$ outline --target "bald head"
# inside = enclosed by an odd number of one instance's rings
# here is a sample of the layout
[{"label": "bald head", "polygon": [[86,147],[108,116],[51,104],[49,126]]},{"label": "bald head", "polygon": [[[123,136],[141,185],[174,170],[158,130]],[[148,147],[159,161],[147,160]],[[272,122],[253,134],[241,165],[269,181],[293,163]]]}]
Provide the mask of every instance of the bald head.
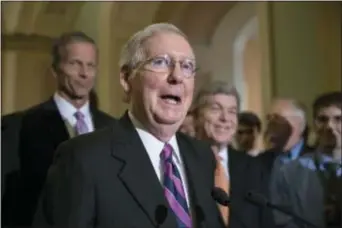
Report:
[{"label": "bald head", "polygon": [[277,114],[285,118],[290,124],[292,128],[292,134],[286,146],[287,151],[288,150],[290,149],[300,141],[303,135],[306,125],[306,120],[305,107],[299,102],[293,99],[279,98],[275,100],[274,100],[271,107],[269,115],[276,114]]},{"label": "bald head", "polygon": [[280,115],[286,118],[287,117],[296,117],[301,118],[303,123],[307,122],[306,121],[305,107],[299,102],[295,100],[291,99],[275,99],[273,103],[271,109],[271,113],[275,113]]}]

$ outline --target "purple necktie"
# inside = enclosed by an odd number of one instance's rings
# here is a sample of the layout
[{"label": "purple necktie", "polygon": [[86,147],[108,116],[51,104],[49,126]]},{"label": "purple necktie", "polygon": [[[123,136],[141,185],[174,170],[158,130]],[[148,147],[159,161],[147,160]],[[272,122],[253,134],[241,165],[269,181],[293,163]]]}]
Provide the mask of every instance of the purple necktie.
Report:
[{"label": "purple necktie", "polygon": [[163,183],[164,185],[164,193],[167,200],[172,210],[176,217],[178,226],[180,228],[191,228],[191,219],[187,203],[184,189],[181,177],[179,172],[177,168],[172,159],[172,155],[173,151],[172,146],[166,143],[161,153],[161,159],[163,167],[164,175]]},{"label": "purple necktie", "polygon": [[88,132],[88,128],[86,123],[84,119],[84,114],[82,112],[78,111],[74,114],[74,115],[77,121],[75,127],[77,135],[80,135]]}]

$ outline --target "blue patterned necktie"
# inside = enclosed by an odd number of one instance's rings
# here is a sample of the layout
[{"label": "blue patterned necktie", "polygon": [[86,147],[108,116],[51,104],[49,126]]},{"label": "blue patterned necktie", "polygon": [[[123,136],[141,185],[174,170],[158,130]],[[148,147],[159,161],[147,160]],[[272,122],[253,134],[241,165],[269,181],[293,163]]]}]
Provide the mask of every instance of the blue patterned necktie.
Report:
[{"label": "blue patterned necktie", "polygon": [[172,146],[166,143],[161,153],[161,159],[163,167],[164,175],[163,183],[164,185],[164,193],[172,211],[176,215],[177,223],[179,228],[191,228],[191,219],[187,203],[184,189],[181,177],[179,172],[177,168],[172,159],[172,155],[173,151]]}]

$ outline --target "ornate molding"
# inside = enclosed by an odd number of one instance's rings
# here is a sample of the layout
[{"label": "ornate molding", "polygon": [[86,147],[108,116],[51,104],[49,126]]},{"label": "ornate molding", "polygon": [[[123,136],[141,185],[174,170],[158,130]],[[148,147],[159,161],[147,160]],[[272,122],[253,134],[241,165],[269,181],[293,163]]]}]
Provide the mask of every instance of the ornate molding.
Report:
[{"label": "ornate molding", "polygon": [[42,52],[50,51],[52,47],[54,40],[53,38],[45,36],[39,35],[14,34],[8,35],[10,34],[3,34],[1,36],[2,50],[14,50],[21,51],[25,50],[34,51],[44,51]]}]

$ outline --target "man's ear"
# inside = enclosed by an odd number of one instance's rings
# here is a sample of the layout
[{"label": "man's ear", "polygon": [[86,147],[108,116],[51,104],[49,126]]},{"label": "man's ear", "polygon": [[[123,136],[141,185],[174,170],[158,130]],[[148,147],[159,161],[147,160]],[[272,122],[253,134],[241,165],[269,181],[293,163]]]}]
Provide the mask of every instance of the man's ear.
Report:
[{"label": "man's ear", "polygon": [[58,69],[55,68],[57,67],[51,66],[50,68],[51,73],[55,79],[56,78],[57,78],[58,71],[57,73]]},{"label": "man's ear", "polygon": [[120,71],[120,83],[124,91],[124,96],[123,101],[127,103],[128,103],[130,99],[131,87],[129,80],[130,73],[129,72],[126,68],[123,67]]}]

